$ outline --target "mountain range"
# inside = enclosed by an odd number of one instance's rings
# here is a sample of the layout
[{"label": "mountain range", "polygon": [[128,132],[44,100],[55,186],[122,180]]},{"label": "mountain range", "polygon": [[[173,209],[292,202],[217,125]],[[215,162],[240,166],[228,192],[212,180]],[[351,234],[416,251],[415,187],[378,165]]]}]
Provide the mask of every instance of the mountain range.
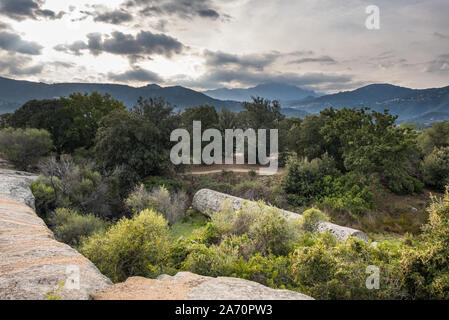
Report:
[{"label": "mountain range", "polygon": [[287,116],[303,117],[308,114],[318,113],[323,109],[331,107],[338,109],[343,107],[354,108],[369,107],[380,112],[387,110],[399,117],[399,122],[410,121],[410,122],[427,123],[449,120],[449,86],[441,88],[425,89],[413,89],[386,84],[373,84],[354,90],[319,96],[318,93],[287,84],[275,83],[269,83],[246,89],[219,89],[200,92],[179,86],[163,87],[155,84],[151,84],[141,87],[113,84],[69,83],[49,84],[14,80],[0,77],[0,114],[14,111],[27,101],[34,99],[50,99],[69,95],[74,92],[90,93],[96,91],[102,94],[109,93],[112,97],[121,101],[128,107],[132,107],[139,97],[148,98],[161,98],[173,105],[179,110],[189,107],[201,105],[210,105],[215,107],[219,110],[225,108],[235,112],[243,110],[241,101],[249,101],[251,96],[259,96],[271,100],[275,99],[280,101],[283,107],[282,112]]},{"label": "mountain range", "polygon": [[241,102],[246,101],[250,101],[252,97],[263,97],[267,99],[280,101],[281,104],[289,104],[292,102],[303,99],[317,97],[318,95],[315,91],[307,90],[291,85],[279,83],[265,83],[267,84],[262,84],[255,87],[244,89],[239,88],[233,89],[222,88],[213,90],[203,91],[203,93],[216,99],[240,101]]}]

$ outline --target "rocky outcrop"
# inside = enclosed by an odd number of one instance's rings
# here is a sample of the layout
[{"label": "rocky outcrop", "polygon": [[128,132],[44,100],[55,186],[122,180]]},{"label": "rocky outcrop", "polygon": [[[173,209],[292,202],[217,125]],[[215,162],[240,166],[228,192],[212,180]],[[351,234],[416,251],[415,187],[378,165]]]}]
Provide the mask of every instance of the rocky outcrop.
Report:
[{"label": "rocky outcrop", "polygon": [[[193,199],[192,206],[197,210],[205,214],[209,215],[220,210],[224,202],[228,201],[235,211],[241,210],[244,202],[252,202],[247,200],[208,189],[202,189],[196,193]],[[328,231],[336,236],[336,238],[342,241],[346,240],[347,238],[351,236],[359,238],[365,241],[368,241],[367,236],[362,232],[358,230],[333,224],[328,222],[323,222],[319,224],[318,231],[323,233]],[[300,219],[301,215],[296,213],[280,209],[279,212],[287,219]]]},{"label": "rocky outcrop", "polygon": [[[95,292],[112,284],[92,263],[71,247],[55,240],[53,234],[47,227],[43,220],[37,216],[34,210],[34,197],[29,187],[32,181],[38,177],[29,173],[0,169],[0,299],[19,299],[24,300],[33,299],[47,299],[49,294],[62,299],[74,299],[78,300],[89,299]],[[60,291],[56,289],[61,285]]]},{"label": "rocky outcrop", "polygon": [[0,169],[0,198],[6,198],[15,200],[28,206],[35,209],[35,205],[34,203],[35,199],[30,189],[30,185],[32,181],[36,180],[38,176],[25,172],[4,169]]},{"label": "rocky outcrop", "polygon": [[313,300],[311,297],[295,292],[287,290],[275,290],[254,282],[242,279],[222,277],[215,278],[202,276],[187,272],[181,272],[172,277],[164,275],[155,280],[138,277],[129,278],[126,282],[114,285],[103,290],[96,295],[93,299],[100,300],[207,300]]},{"label": "rocky outcrop", "polygon": [[153,300],[162,299],[172,300],[176,299],[197,300],[248,299],[266,300],[277,299],[304,300],[313,298],[292,291],[272,289],[251,281],[233,278],[215,278],[199,276],[191,273],[180,273],[173,277],[161,276],[156,280],[137,277],[129,278],[126,282],[114,285],[87,259],[69,246],[55,240],[53,234],[47,227],[42,219],[38,217],[34,211],[34,198],[29,188],[30,184],[37,177],[29,173],[0,169],[0,300],[37,300],[54,298],[80,300],[95,298],[120,300],[143,299]]}]

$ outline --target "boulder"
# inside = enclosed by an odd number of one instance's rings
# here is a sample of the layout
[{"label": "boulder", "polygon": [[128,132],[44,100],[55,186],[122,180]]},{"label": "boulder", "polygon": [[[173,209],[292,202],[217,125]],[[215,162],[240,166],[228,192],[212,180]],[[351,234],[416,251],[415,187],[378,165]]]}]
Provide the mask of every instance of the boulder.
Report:
[{"label": "boulder", "polygon": [[129,278],[126,282],[117,284],[100,291],[94,298],[97,300],[313,300],[311,297],[297,292],[286,290],[275,290],[254,282],[242,279],[223,277],[214,278],[210,277],[202,276],[187,272],[181,272],[173,276],[164,275],[154,279],[148,279],[140,277],[135,277]]},{"label": "boulder", "polygon": [[38,178],[38,176],[30,173],[12,170],[4,169],[0,169],[0,198],[6,198],[15,200],[28,206],[35,210],[35,199],[30,189],[31,183]]},{"label": "boulder", "polygon": [[[221,210],[222,205],[225,201],[229,202],[235,211],[241,210],[244,202],[253,203],[254,202],[208,189],[202,189],[197,192],[193,198],[192,207],[197,210],[209,216],[213,213]],[[368,241],[368,237],[362,231],[326,222],[321,222],[318,227],[318,231],[323,233],[328,231],[341,241],[344,241],[351,236],[359,238],[365,241]],[[287,219],[300,219],[301,215],[300,214],[280,209],[277,210]]]},{"label": "boulder", "polygon": [[[85,300],[89,299],[97,290],[102,289],[112,284],[92,263],[74,249],[67,245],[54,240],[53,234],[30,207],[12,199],[0,198],[0,300],[40,300],[49,299],[48,294],[64,299]],[[61,290],[56,290],[61,286]],[[72,278],[75,282],[71,282]]]}]

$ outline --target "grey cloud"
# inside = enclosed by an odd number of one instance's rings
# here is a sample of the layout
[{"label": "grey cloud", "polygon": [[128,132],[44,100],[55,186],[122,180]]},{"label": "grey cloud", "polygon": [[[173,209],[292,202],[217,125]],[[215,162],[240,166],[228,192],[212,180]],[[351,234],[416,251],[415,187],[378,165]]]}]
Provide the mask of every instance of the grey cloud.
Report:
[{"label": "grey cloud", "polygon": [[434,73],[435,72],[449,72],[449,54],[442,54],[444,55],[440,55],[435,59],[431,61],[430,62],[426,70],[428,72]]},{"label": "grey cloud", "polygon": [[328,56],[320,56],[322,57],[312,58],[307,58],[297,59],[289,62],[286,64],[296,64],[313,63],[332,64],[336,64],[337,62],[332,58]]},{"label": "grey cloud", "polygon": [[103,22],[113,24],[120,24],[124,22],[127,22],[132,21],[133,17],[131,14],[125,11],[121,10],[115,10],[111,11],[107,11],[102,13],[97,13],[95,17],[94,16],[94,21],[99,22]]},{"label": "grey cloud", "polygon": [[243,86],[250,86],[268,82],[288,83],[293,85],[302,86],[308,86],[312,87],[318,85],[341,83],[350,83],[352,79],[351,75],[316,73],[307,73],[303,74],[289,73],[280,73],[254,72],[242,70],[235,71],[214,69],[209,71],[199,79],[190,83],[188,80],[183,81],[186,85],[193,85],[206,88],[213,88],[232,85]]},{"label": "grey cloud", "polygon": [[176,15],[182,18],[190,19],[194,17],[198,17],[212,19],[216,19],[220,17],[220,13],[215,10],[213,3],[209,0],[192,0],[188,1],[170,0],[129,0],[123,6],[127,8],[137,8],[142,15],[154,14],[161,15]]},{"label": "grey cloud", "polygon": [[280,57],[280,54],[276,52],[263,54],[238,55],[226,53],[220,51],[216,52],[205,50],[204,55],[207,65],[214,68],[221,67],[219,68],[227,67],[248,68],[257,70],[262,71],[266,67],[270,65],[276,61],[276,59]]},{"label": "grey cloud", "polygon": [[15,52],[24,54],[35,55],[39,55],[41,52],[42,46],[35,42],[26,41],[22,39],[19,35],[8,32],[0,32],[0,48],[7,51],[11,52]]},{"label": "grey cloud", "polygon": [[51,10],[41,8],[45,1],[46,0],[0,0],[0,14],[8,17],[12,19],[20,21],[26,19],[37,19],[40,17],[51,19],[59,19],[66,13],[61,11],[62,12],[57,13]]},{"label": "grey cloud", "polygon": [[127,71],[123,73],[108,73],[108,78],[115,81],[124,82],[136,81],[143,82],[163,82],[163,79],[157,74],[151,71],[139,68],[135,68],[135,69]]},{"label": "grey cloud", "polygon": [[88,42],[78,41],[71,44],[62,44],[58,45],[53,49],[77,55],[81,54],[81,51],[88,49],[92,54],[97,55],[105,52],[119,55],[123,55],[135,58],[140,55],[151,55],[155,54],[170,57],[175,54],[179,54],[184,50],[184,45],[174,38],[163,34],[154,34],[148,31],[142,31],[135,36],[116,31],[109,36],[105,36],[99,33],[92,33],[87,35]]},{"label": "grey cloud", "polygon": [[30,58],[21,56],[13,55],[14,56],[9,56],[5,56],[1,57],[0,62],[0,72],[5,73],[8,75],[36,75],[42,73],[44,65],[29,65],[32,61]]},{"label": "grey cloud", "polygon": [[445,35],[441,33],[437,32],[433,32],[435,33],[433,35],[441,39],[449,39],[449,35]]}]

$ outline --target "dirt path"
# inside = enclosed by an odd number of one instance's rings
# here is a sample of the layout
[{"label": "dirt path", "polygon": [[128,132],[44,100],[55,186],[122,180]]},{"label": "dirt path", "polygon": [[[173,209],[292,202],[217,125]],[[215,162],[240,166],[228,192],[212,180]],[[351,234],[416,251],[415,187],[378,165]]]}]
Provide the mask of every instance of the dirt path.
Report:
[{"label": "dirt path", "polygon": [[[264,168],[259,165],[250,165],[246,164],[242,165],[238,165],[234,164],[235,165],[192,165],[187,167],[185,173],[187,175],[203,175],[221,173],[224,171],[228,172],[241,173],[248,173],[252,171],[256,172],[257,175],[260,175],[260,168]],[[283,168],[278,169],[278,174],[282,172]]]}]

